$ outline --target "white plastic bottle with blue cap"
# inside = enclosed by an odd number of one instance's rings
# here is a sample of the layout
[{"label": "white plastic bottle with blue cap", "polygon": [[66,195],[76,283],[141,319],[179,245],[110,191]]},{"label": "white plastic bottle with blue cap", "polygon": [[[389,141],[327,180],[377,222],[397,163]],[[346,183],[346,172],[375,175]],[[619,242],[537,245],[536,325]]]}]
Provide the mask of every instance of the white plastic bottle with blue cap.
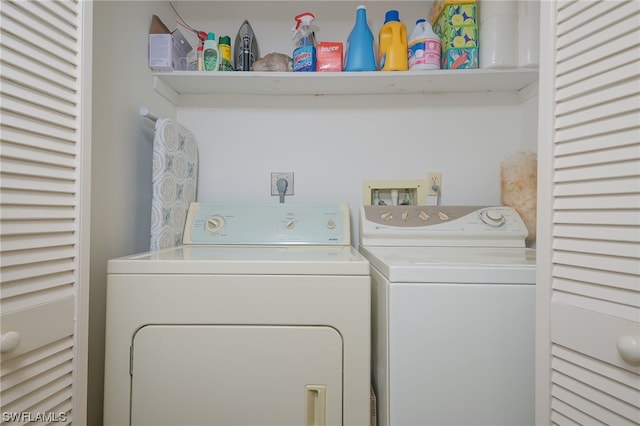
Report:
[{"label": "white plastic bottle with blue cap", "polygon": [[409,70],[429,70],[440,69],[441,51],[440,39],[433,30],[431,24],[424,19],[418,19],[408,42],[408,60]]}]

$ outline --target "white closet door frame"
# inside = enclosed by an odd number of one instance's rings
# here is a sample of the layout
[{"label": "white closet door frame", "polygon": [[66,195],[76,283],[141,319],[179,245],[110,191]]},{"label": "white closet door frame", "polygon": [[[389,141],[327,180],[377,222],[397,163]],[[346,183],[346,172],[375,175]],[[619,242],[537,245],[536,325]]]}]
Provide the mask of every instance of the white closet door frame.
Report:
[{"label": "white closet door frame", "polygon": [[555,59],[556,39],[552,24],[555,20],[555,1],[540,1],[540,46],[539,85],[538,162],[537,226],[536,310],[536,354],[535,358],[536,384],[535,424],[548,424],[551,412],[551,338],[550,327],[551,265],[552,251],[547,249],[551,247],[552,233],[551,229],[553,210],[552,206],[553,180],[553,114],[548,110],[553,107],[554,93]]},{"label": "white closet door frame", "polygon": [[76,347],[74,373],[74,383],[75,387],[73,405],[75,422],[79,425],[87,424],[89,333],[90,249],[91,188],[92,100],[93,22],[93,1],[85,0],[80,0],[81,20],[80,49],[81,54],[80,89],[81,93],[80,108],[80,176],[80,206],[78,278],[76,304]]}]

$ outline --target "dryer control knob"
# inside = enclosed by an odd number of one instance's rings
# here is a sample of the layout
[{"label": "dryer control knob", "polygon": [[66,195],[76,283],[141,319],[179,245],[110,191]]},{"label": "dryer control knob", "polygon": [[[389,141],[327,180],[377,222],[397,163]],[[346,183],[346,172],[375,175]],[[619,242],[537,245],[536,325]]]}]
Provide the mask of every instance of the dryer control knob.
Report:
[{"label": "dryer control knob", "polygon": [[500,227],[505,225],[506,221],[502,213],[498,210],[493,209],[489,209],[482,212],[480,216],[481,219],[484,223],[494,227]]},{"label": "dryer control knob", "polygon": [[289,229],[293,229],[295,225],[295,222],[292,220],[288,220],[285,225],[286,228]]},{"label": "dryer control knob", "polygon": [[327,223],[327,228],[330,229],[335,229],[336,225],[335,221],[331,220],[330,219]]},{"label": "dryer control knob", "polygon": [[207,220],[205,226],[206,230],[213,234],[220,232],[224,227],[224,220],[222,217],[218,216],[213,216]]}]

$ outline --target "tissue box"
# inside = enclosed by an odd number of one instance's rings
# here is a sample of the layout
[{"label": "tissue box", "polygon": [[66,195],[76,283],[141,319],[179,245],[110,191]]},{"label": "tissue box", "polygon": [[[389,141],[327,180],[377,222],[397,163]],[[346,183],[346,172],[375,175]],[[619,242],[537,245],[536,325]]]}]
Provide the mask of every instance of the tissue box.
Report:
[{"label": "tissue box", "polygon": [[474,0],[435,0],[432,5],[428,17],[429,22],[434,26],[445,9],[450,5],[471,4],[475,5],[476,1]]},{"label": "tissue box", "polygon": [[478,25],[469,25],[467,26],[447,27],[443,33],[436,33],[440,35],[441,47],[442,53],[451,48],[474,47],[478,47]]},{"label": "tissue box", "polygon": [[451,48],[443,52],[441,60],[441,69],[478,69],[478,47],[465,47],[463,48]]},{"label": "tissue box", "polygon": [[467,3],[465,4],[447,5],[433,26],[433,29],[436,34],[442,34],[447,28],[471,25],[477,25],[477,5],[474,3]]},{"label": "tissue box", "polygon": [[149,67],[155,71],[163,71],[186,70],[187,55],[193,48],[178,29],[172,32],[162,22],[159,17],[153,15],[149,36]]}]

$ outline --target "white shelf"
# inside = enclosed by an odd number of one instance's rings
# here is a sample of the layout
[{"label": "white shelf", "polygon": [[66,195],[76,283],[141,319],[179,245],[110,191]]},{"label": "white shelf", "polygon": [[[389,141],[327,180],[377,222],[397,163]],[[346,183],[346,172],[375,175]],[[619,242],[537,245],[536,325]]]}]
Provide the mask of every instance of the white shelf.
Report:
[{"label": "white shelf", "polygon": [[219,72],[213,73],[180,71],[164,73],[154,73],[154,88],[169,98],[176,98],[180,95],[201,95],[224,94],[247,95],[365,95],[481,92],[494,92],[503,91],[519,92],[538,80],[538,69],[512,69],[498,70],[476,69],[474,70],[446,70],[391,72],[336,72],[304,73],[282,72]]}]

